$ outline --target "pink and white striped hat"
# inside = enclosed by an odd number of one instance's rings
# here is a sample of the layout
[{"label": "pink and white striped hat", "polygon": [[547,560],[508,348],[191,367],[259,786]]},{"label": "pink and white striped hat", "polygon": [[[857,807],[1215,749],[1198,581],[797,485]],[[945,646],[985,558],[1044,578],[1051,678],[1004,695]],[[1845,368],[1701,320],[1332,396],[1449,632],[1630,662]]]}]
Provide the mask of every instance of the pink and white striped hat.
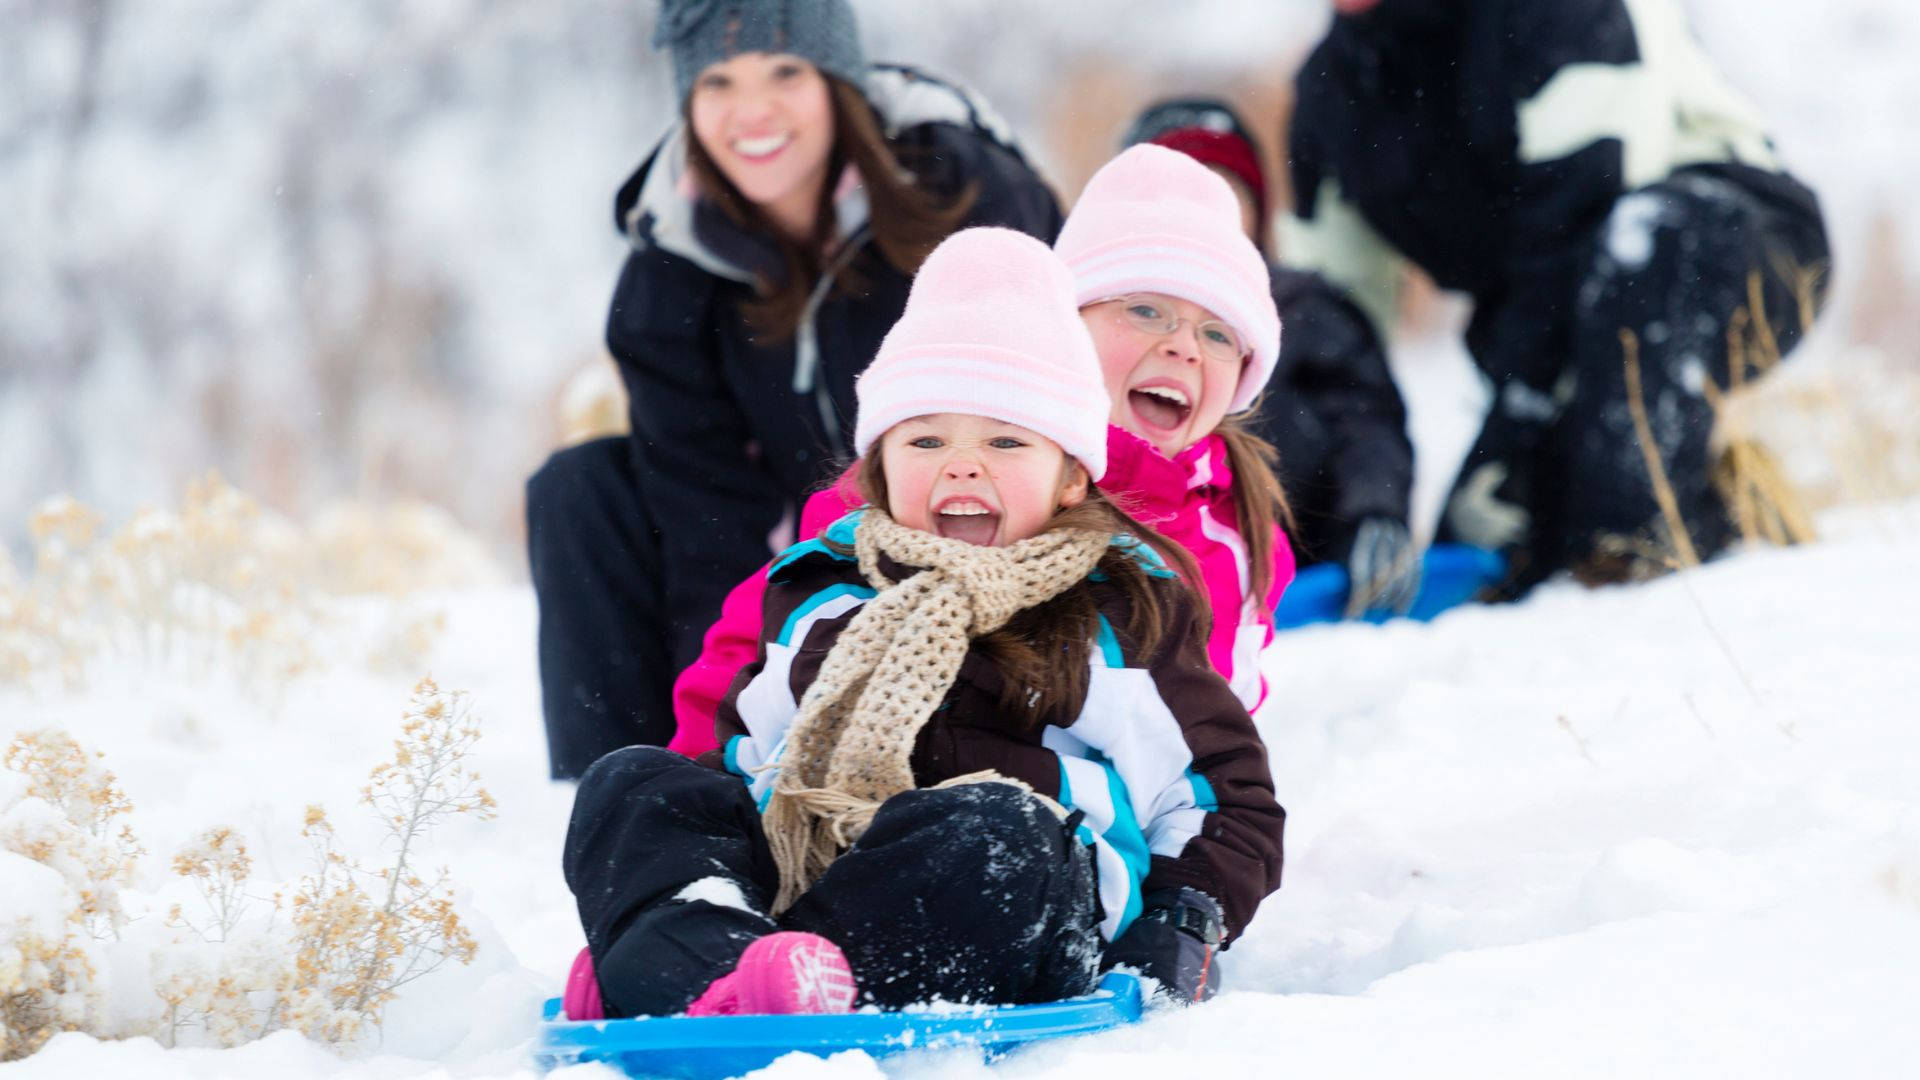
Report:
[{"label": "pink and white striped hat", "polygon": [[1240,412],[1252,406],[1277,362],[1281,329],[1266,262],[1242,230],[1239,201],[1225,180],[1186,154],[1150,143],[1127,148],[1092,176],[1063,226],[1054,247],[1073,274],[1078,305],[1137,292],[1157,292],[1203,306],[1234,329],[1252,349],[1228,411]]},{"label": "pink and white striped hat", "polygon": [[1105,473],[1109,401],[1098,356],[1078,311],[1072,277],[1056,253],[1041,241],[1011,229],[981,227],[954,232],[926,258],[913,281],[904,312],[883,340],[874,361],[857,380],[856,452],[864,456],[889,428],[909,418],[936,413],[960,413],[987,417],[1025,427],[1054,441],[1097,481]]}]

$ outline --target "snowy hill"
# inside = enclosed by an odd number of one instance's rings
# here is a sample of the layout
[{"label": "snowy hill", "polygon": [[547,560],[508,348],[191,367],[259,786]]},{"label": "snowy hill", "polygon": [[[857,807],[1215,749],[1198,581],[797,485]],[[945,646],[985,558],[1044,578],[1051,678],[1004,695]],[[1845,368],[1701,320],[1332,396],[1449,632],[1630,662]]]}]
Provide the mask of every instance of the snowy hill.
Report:
[{"label": "snowy hill", "polygon": [[[1275,700],[1262,722],[1289,817],[1287,882],[1226,959],[1229,991],[1208,1007],[1153,1016],[1139,1028],[1024,1053],[995,1070],[1003,1076],[1178,1075],[1221,1069],[1228,1075],[1902,1075],[1920,1051],[1920,1033],[1902,1018],[1920,996],[1920,737],[1914,630],[1920,503],[1829,515],[1830,539],[1805,549],[1757,551],[1650,585],[1596,591],[1553,585],[1520,606],[1456,611],[1430,625],[1344,626],[1291,632],[1274,655]],[[0,1069],[0,1077],[279,1075],[283,1077],[525,1075],[524,1049],[540,997],[553,992],[581,938],[557,864],[571,790],[545,781],[528,593],[499,587],[437,595],[448,624],[428,663],[442,685],[469,690],[484,727],[475,762],[500,806],[497,821],[461,821],[434,834],[431,859],[451,867],[481,953],[400,992],[373,1063],[348,1063],[289,1033],[228,1052],[62,1035],[35,1057]],[[299,873],[298,806],[323,801],[350,834],[351,804],[369,764],[386,751],[407,679],[339,672],[294,683],[271,713],[207,684],[156,677],[39,700],[0,695],[6,728],[58,723],[109,754],[147,847],[163,856],[209,823],[229,821],[247,835],[268,880]],[[780,1062],[773,1076],[878,1075],[870,1060]],[[909,1076],[983,1076],[966,1054],[893,1065]],[[163,858],[151,860],[131,893],[154,921],[167,877]],[[12,884],[0,887],[0,907],[23,902]]]}]

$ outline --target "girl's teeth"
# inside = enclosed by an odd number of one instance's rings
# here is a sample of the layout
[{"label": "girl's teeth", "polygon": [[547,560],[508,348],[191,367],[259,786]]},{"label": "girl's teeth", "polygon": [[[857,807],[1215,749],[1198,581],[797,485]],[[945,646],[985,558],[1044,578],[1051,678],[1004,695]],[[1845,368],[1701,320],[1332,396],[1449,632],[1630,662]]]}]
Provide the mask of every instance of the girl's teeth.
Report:
[{"label": "girl's teeth", "polygon": [[733,144],[736,151],[747,156],[764,156],[781,148],[788,142],[790,135],[783,134],[754,138],[737,139]]},{"label": "girl's teeth", "polygon": [[1188,396],[1183,392],[1177,389],[1169,387],[1156,386],[1142,388],[1138,391],[1167,400],[1181,406],[1186,406],[1190,404]]},{"label": "girl's teeth", "polygon": [[985,507],[977,505],[960,505],[942,508],[939,513],[943,515],[958,516],[986,515],[992,512]]}]

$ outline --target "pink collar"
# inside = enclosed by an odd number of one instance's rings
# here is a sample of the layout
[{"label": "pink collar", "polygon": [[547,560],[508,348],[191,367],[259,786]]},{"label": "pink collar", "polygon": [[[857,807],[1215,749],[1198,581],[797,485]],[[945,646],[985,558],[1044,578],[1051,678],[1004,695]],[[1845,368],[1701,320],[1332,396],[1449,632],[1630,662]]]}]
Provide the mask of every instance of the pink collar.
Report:
[{"label": "pink collar", "polygon": [[1232,473],[1225,440],[1216,432],[1198,441],[1169,460],[1149,443],[1120,426],[1108,425],[1108,468],[1100,484],[1108,491],[1130,493],[1151,501],[1179,502],[1187,491],[1227,493],[1232,489]]}]

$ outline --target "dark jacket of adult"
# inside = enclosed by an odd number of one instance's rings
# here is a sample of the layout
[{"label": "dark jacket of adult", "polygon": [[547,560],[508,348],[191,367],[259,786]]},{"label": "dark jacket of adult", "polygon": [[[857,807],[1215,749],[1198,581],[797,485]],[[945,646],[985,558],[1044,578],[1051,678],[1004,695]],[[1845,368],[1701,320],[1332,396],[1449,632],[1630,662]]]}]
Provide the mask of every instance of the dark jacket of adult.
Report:
[{"label": "dark jacket of adult", "polygon": [[[616,200],[616,223],[634,245],[614,293],[606,340],[628,389],[640,497],[661,536],[660,568],[676,670],[692,660],[728,589],[764,564],[811,487],[827,477],[827,464],[848,454],[854,415],[853,384],[904,307],[911,279],[882,260],[867,230],[863,193],[842,193],[836,205],[842,243],[831,265],[850,264],[858,284],[816,290],[794,336],[778,342],[758,343],[740,307],[755,296],[754,275],[779,263],[770,242],[738,228],[710,203],[694,198],[686,174],[684,128],[675,128],[623,186]],[[897,158],[934,191],[951,197],[972,185],[976,198],[965,224],[1015,227],[1050,243],[1062,220],[1054,197],[983,103],[964,92],[904,68],[876,66],[866,88]]]},{"label": "dark jacket of adult", "polygon": [[1407,413],[1379,339],[1370,322],[1346,295],[1319,274],[1283,267],[1272,268],[1273,294],[1285,329],[1278,360],[1252,428],[1280,452],[1279,472],[1299,526],[1289,535],[1301,563],[1346,560],[1359,522],[1371,516],[1407,523],[1414,454],[1406,429]]},{"label": "dark jacket of adult", "polygon": [[1370,232],[1428,272],[1441,286],[1473,294],[1477,307],[1466,339],[1478,365],[1499,384],[1510,380],[1549,393],[1568,350],[1567,324],[1594,235],[1622,194],[1687,171],[1720,176],[1820,231],[1814,194],[1783,171],[1755,114],[1718,76],[1670,0],[1384,0],[1365,15],[1338,18],[1298,74],[1290,153],[1297,219],[1287,254],[1355,288],[1375,270],[1361,254]]}]

